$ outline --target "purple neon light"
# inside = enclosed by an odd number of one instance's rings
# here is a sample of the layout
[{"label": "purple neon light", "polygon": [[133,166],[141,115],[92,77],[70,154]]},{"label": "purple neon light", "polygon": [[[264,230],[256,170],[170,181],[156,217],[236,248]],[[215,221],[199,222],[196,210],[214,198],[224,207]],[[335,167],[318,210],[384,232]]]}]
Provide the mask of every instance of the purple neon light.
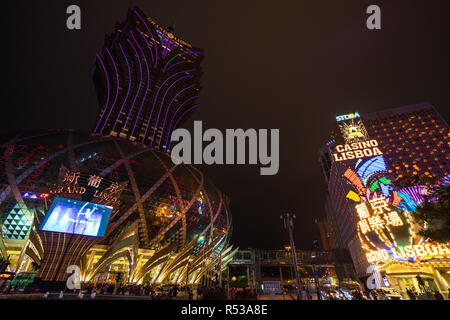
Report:
[{"label": "purple neon light", "polygon": [[198,95],[190,97],[183,102],[178,108],[173,115],[169,126],[169,133],[167,138],[166,139],[166,146],[168,143],[168,141],[172,127],[173,119],[174,121],[175,116],[178,112],[185,104],[191,100],[198,98]]},{"label": "purple neon light", "polygon": [[114,125],[112,130],[113,132],[115,128],[119,118],[121,115],[122,110],[126,102],[130,91],[131,85],[131,73],[127,57],[123,50],[123,49],[120,43],[119,42],[119,46],[124,57],[127,65],[128,71],[128,76],[129,74],[128,81],[128,88],[126,96],[122,104],[121,108],[117,117]]},{"label": "purple neon light", "polygon": [[159,142],[158,148],[160,147],[164,131],[166,121],[168,113],[173,102],[177,97],[185,91],[195,86],[195,84],[192,85],[187,87],[182,90],[175,95],[169,104],[167,109],[166,112],[165,116],[161,133],[161,138]]},{"label": "purple neon light", "polygon": [[[190,70],[182,71],[174,74],[167,78],[162,84],[159,88],[156,94],[152,108],[152,109],[147,125],[142,142],[143,144],[144,142],[146,137],[150,122],[154,109],[156,101],[158,97],[160,91],[164,84],[173,77],[179,74],[193,71],[196,69],[192,69]],[[155,128],[156,130],[156,127]],[[153,144],[153,141],[152,142]]]},{"label": "purple neon light", "polygon": [[158,52],[156,42],[147,24],[137,11],[135,9],[135,13],[140,19],[144,24],[144,25],[149,32],[152,37],[155,47],[156,59],[154,63],[155,68],[156,67],[158,60]]},{"label": "purple neon light", "polygon": [[163,56],[165,58],[166,58],[169,52],[173,50],[173,49],[177,47],[178,43],[173,39],[167,36],[165,40],[164,48],[165,50]]},{"label": "purple neon light", "polygon": [[107,107],[109,103],[109,96],[110,92],[109,79],[108,75],[106,71],[106,69],[102,61],[102,60],[98,54],[96,54],[96,56],[99,60],[101,64],[105,74],[107,82],[107,100],[102,114],[94,130],[94,132],[96,132],[99,125],[102,119]]},{"label": "purple neon light", "polygon": [[160,34],[161,44],[161,45],[163,49],[162,54],[162,58],[165,58],[167,55],[167,42],[168,36],[166,39],[166,34],[164,33],[162,33],[162,37]]},{"label": "purple neon light", "polygon": [[[197,104],[193,106],[185,111],[180,117],[177,121],[174,127],[175,128],[176,128],[179,122],[186,114],[187,113],[191,110],[199,106],[199,104]],[[167,149],[171,150],[170,149],[171,142],[170,140],[169,145]]]},{"label": "purple neon light", "polygon": [[136,28],[136,29],[144,40],[146,44],[149,49],[150,54],[151,54],[152,62],[153,64],[154,60],[153,53],[149,44],[145,36],[144,36],[142,31],[137,27]]},{"label": "purple neon light", "polygon": [[115,61],[110,53],[110,52],[107,48],[106,51],[111,59],[113,63],[116,75],[117,83],[116,93],[114,101],[111,107],[107,117],[100,132],[101,133],[103,133],[104,128],[109,119],[111,113],[115,106],[117,100],[119,89],[119,77]]},{"label": "purple neon light", "polygon": [[166,69],[169,63],[170,62],[176,57],[181,55],[190,54],[204,54],[201,52],[184,52],[177,54],[177,55],[169,60],[166,64],[164,68],[163,72],[166,72]]},{"label": "purple neon light", "polygon": [[144,54],[139,44],[134,37],[134,36],[131,30],[130,33],[134,41],[137,45],[144,59],[145,65],[146,65],[147,75],[147,85],[145,93],[143,98],[141,104],[138,114],[135,121],[133,129],[130,136],[133,136],[134,131],[138,120],[144,103],[148,92],[150,79],[150,74],[147,62]]},{"label": "purple neon light", "polygon": [[193,63],[193,61],[188,61],[185,60],[178,62],[174,64],[170,64],[172,65],[166,70],[168,71],[177,65],[184,63]]},{"label": "purple neon light", "polygon": [[425,193],[423,189],[423,186],[419,185],[417,185],[415,186],[407,187],[403,189],[400,190],[401,193],[404,193],[410,196],[416,203],[420,203],[424,201],[424,197]]},{"label": "purple neon light", "polygon": [[[151,145],[153,145],[154,138],[159,121],[160,115],[163,105],[164,102],[167,95],[167,94],[176,83],[186,78],[191,78],[194,76],[188,75],[186,76],[181,77],[173,82],[167,89],[160,104],[160,108],[155,126],[155,128],[153,132],[152,141]],[[161,134],[160,141],[162,137],[162,131]]]},{"label": "purple neon light", "polygon": [[130,41],[127,39],[128,42],[131,46],[135,53],[137,57],[137,60],[139,64],[140,70],[140,78],[138,90],[132,104],[132,106],[127,117],[127,119],[121,133],[122,135],[125,129],[132,111],[134,107],[135,102],[139,94],[142,82],[142,69],[140,61],[139,56],[136,50]]},{"label": "purple neon light", "polygon": [[174,39],[169,38],[166,33],[158,29],[157,28],[157,32],[160,37],[163,50],[162,57],[165,58],[167,57],[169,51],[171,51],[175,48],[179,47],[181,45]]}]

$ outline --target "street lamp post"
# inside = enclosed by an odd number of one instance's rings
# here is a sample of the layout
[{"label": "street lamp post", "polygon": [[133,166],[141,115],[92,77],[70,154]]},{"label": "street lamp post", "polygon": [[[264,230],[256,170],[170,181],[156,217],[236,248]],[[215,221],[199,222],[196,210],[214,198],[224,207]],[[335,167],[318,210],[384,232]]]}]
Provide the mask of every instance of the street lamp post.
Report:
[{"label": "street lamp post", "polygon": [[285,214],[280,215],[280,219],[282,219],[284,223],[284,227],[288,230],[290,240],[290,244],[292,255],[293,260],[294,268],[297,284],[297,291],[298,299],[302,301],[302,296],[301,283],[300,278],[298,273],[297,262],[295,247],[292,232],[293,224],[293,220],[297,217],[294,215],[290,215],[289,213],[285,213]]},{"label": "street lamp post", "polygon": [[[316,291],[318,300],[321,300],[320,284],[319,277],[319,270],[317,270],[313,262],[313,267],[312,265],[313,270],[316,287]],[[313,246],[316,251],[319,252],[320,250],[320,248],[318,240],[314,240],[313,242]],[[314,258],[317,257],[317,254],[314,254]]]}]

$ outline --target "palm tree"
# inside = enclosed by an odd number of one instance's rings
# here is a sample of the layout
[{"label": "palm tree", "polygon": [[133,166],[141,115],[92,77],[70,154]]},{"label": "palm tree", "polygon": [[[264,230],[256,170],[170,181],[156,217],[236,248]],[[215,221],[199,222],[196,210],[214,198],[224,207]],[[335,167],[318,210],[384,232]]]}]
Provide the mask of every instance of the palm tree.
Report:
[{"label": "palm tree", "polygon": [[410,213],[414,219],[415,222],[425,227],[418,233],[421,235],[434,241],[441,242],[446,242],[450,241],[450,185],[442,185],[430,189],[430,191],[422,204],[417,207],[416,211]]}]

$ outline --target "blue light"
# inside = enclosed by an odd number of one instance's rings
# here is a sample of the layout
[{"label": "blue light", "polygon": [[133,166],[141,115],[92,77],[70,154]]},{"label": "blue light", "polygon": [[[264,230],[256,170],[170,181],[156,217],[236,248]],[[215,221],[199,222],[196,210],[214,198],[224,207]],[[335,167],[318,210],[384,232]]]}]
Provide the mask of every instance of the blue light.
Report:
[{"label": "blue light", "polygon": [[386,169],[386,165],[382,156],[377,156],[372,158],[371,158],[361,164],[357,171],[358,176],[360,177],[364,184],[367,184],[367,182],[371,175],[379,171],[385,171]]},{"label": "blue light", "polygon": [[401,202],[400,201],[400,205],[404,207],[406,210],[411,211],[415,211],[416,207],[417,209],[418,204],[413,200],[411,198],[408,194],[398,191],[397,194],[405,201]]}]

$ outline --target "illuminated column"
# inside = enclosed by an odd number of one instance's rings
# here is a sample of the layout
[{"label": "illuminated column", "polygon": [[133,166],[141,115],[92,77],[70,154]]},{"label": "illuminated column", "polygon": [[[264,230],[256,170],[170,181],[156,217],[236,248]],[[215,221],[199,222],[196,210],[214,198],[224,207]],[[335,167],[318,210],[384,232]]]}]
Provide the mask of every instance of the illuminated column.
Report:
[{"label": "illuminated column", "polygon": [[449,285],[441,274],[436,268],[432,268],[431,267],[434,279],[439,291],[444,297],[444,299],[448,299],[448,295],[449,291],[448,292]]},{"label": "illuminated column", "polygon": [[374,272],[375,279],[377,287],[377,288],[381,288],[384,287],[384,283],[381,278],[381,275],[378,269],[375,269]]},{"label": "illuminated column", "polygon": [[417,280],[416,277],[412,277],[413,282],[416,292],[420,293],[421,291],[421,289],[420,288]]}]

